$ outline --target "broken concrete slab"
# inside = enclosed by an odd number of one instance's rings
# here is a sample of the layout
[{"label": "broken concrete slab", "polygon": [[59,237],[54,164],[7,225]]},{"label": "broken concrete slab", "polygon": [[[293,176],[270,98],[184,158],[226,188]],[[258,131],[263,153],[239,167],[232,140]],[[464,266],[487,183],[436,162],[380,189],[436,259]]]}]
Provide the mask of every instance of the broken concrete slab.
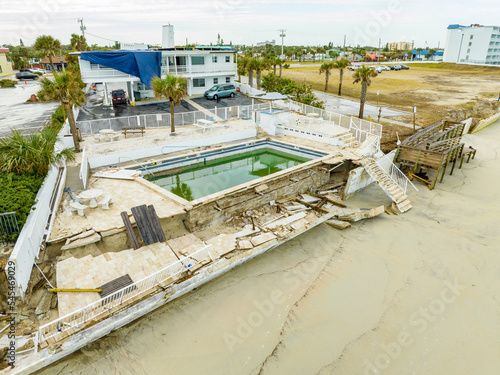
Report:
[{"label": "broken concrete slab", "polygon": [[73,241],[69,244],[65,245],[60,249],[62,250],[68,250],[92,244],[101,241],[101,236],[97,233],[92,234],[92,235]]},{"label": "broken concrete slab", "polygon": [[95,230],[91,229],[91,230],[86,231],[75,236],[71,237],[67,239],[65,244],[67,245],[76,240],[88,237],[95,233]]},{"label": "broken concrete slab", "polygon": [[168,240],[167,243],[170,248],[178,255],[177,253],[186,248],[193,245],[198,245],[202,246],[204,245],[202,241],[196,236],[191,233],[186,235],[172,239]]},{"label": "broken concrete slab", "polygon": [[356,222],[363,219],[372,218],[381,214],[385,212],[385,208],[384,206],[380,206],[375,208],[363,211],[361,211],[345,216],[339,216],[338,219],[339,220],[351,222]]},{"label": "broken concrete slab", "polygon": [[213,245],[208,249],[214,258],[216,254],[221,257],[228,253],[232,251],[236,248],[236,238],[234,234],[221,234],[206,241],[207,245]]},{"label": "broken concrete slab", "polygon": [[255,188],[255,192],[257,193],[261,193],[269,188],[267,184],[264,184],[260,185]]},{"label": "broken concrete slab", "polygon": [[253,226],[250,224],[246,225],[245,225],[244,229],[240,231],[235,234],[235,238],[239,238],[244,237],[260,232],[260,229],[256,226],[255,225],[255,229],[252,229]]},{"label": "broken concrete slab", "polygon": [[339,229],[346,229],[352,226],[351,225],[349,222],[332,219],[328,220],[327,219],[326,224],[327,224],[334,228]]},{"label": "broken concrete slab", "polygon": [[322,199],[320,198],[306,194],[302,194],[302,199],[304,202],[312,204],[313,203],[319,202]]},{"label": "broken concrete slab", "polygon": [[281,226],[284,226],[294,222],[301,219],[307,215],[307,213],[305,212],[300,212],[296,214],[294,214],[294,215],[279,219],[268,224],[265,227],[269,229],[275,229]]},{"label": "broken concrete slab", "polygon": [[299,220],[292,224],[291,223],[291,228],[294,230],[302,230],[306,228],[309,223],[309,221],[305,218],[303,218]]},{"label": "broken concrete slab", "polygon": [[276,238],[276,236],[272,233],[268,232],[254,237],[251,239],[251,241],[254,246],[258,246],[264,243],[272,240]]},{"label": "broken concrete slab", "polygon": [[247,240],[241,240],[243,241],[239,241],[238,245],[241,250],[248,250],[253,248],[253,246],[251,242]]},{"label": "broken concrete slab", "polygon": [[45,292],[42,297],[35,310],[35,313],[38,315],[47,313],[51,308],[52,298],[53,298],[53,294],[49,292]]}]

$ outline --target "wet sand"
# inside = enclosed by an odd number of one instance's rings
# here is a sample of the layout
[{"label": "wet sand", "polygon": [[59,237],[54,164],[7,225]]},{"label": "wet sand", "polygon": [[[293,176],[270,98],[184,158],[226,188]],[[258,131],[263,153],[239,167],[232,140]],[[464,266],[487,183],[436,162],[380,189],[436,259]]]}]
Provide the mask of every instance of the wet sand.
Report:
[{"label": "wet sand", "polygon": [[[41,374],[253,374],[419,374],[498,374],[500,370],[500,254],[499,250],[500,162],[500,121],[480,132],[465,137],[466,144],[479,148],[476,159],[458,169],[433,191],[418,183],[419,192],[409,192],[414,209],[403,215],[384,215],[341,231],[323,225],[233,271],[87,347],[45,370]],[[359,207],[371,207],[390,202],[376,186],[372,186],[349,202]]]}]

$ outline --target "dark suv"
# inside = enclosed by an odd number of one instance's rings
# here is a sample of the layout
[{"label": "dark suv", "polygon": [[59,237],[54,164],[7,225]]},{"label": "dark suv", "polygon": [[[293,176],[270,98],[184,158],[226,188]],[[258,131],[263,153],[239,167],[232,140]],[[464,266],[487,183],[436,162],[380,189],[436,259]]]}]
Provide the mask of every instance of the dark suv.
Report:
[{"label": "dark suv", "polygon": [[31,79],[36,80],[38,79],[38,75],[30,72],[25,71],[21,71],[21,72],[16,73],[16,78],[20,80],[26,80]]},{"label": "dark suv", "polygon": [[111,93],[112,99],[112,103],[113,105],[120,104],[127,104],[127,100],[126,95],[124,90],[120,89],[118,90],[113,90]]}]

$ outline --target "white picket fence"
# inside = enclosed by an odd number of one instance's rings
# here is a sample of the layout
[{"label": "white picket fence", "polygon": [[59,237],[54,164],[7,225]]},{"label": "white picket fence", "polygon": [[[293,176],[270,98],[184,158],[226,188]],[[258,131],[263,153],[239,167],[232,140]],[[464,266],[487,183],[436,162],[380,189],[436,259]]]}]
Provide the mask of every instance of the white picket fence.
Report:
[{"label": "white picket fence", "polygon": [[127,306],[127,302],[140,295],[146,295],[153,292],[160,283],[164,287],[174,282],[186,271],[193,268],[203,262],[208,262],[214,260],[209,250],[212,245],[208,245],[192,254],[132,284],[117,291],[86,306],[66,315],[39,327],[38,335],[40,342],[48,339],[68,330],[73,329],[78,330],[84,328],[87,322],[95,321],[109,313],[113,309]]}]

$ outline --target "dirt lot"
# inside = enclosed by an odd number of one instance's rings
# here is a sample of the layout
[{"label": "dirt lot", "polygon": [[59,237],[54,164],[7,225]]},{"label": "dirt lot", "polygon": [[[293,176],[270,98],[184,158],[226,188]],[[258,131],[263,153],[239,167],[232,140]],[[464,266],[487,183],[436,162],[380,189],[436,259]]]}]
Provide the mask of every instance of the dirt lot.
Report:
[{"label": "dirt lot", "polygon": [[[367,101],[374,105],[378,104],[376,92],[380,92],[379,98],[380,104],[388,105],[394,108],[411,112],[414,105],[418,107],[416,121],[417,125],[425,127],[444,118],[452,120],[461,120],[466,117],[488,117],[495,108],[496,100],[500,92],[500,67],[493,67],[471,66],[443,63],[439,64],[429,63],[408,64],[410,70],[392,71],[385,71],[373,79],[368,91]],[[323,91],[325,83],[325,74],[319,75],[319,67],[302,67],[284,70],[284,76],[301,82],[305,81],[310,84],[314,89]],[[342,92],[343,96],[359,99],[361,84],[353,84],[353,72],[347,70],[344,74]],[[407,128],[390,124],[384,124],[387,132],[383,138],[383,143],[394,141],[396,131],[401,136],[409,135],[413,131]],[[328,92],[336,94],[338,89],[339,72],[334,70],[330,78]],[[392,119],[412,124],[412,116],[406,116]]]}]

